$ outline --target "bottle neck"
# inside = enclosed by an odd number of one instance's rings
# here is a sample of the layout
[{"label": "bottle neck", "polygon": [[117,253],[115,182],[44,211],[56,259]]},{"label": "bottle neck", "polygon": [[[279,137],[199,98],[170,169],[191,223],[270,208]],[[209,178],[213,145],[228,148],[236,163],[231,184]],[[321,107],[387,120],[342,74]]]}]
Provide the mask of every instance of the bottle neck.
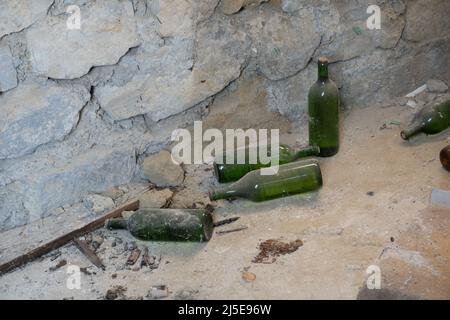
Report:
[{"label": "bottle neck", "polygon": [[209,196],[210,200],[215,200],[224,199],[235,198],[240,196],[239,190],[238,190],[235,188],[229,187],[225,187],[227,188],[220,188],[210,192]]},{"label": "bottle neck", "polygon": [[324,81],[328,80],[328,63],[318,61],[318,77],[320,81]]},{"label": "bottle neck", "polygon": [[404,140],[408,140],[412,137],[422,132],[423,128],[424,127],[422,123],[418,123],[409,127],[401,132],[401,136]]},{"label": "bottle neck", "polygon": [[297,159],[310,156],[316,156],[320,154],[320,150],[319,146],[315,145],[310,145],[312,146],[305,147],[300,149],[296,152],[294,156],[294,160]]},{"label": "bottle neck", "polygon": [[117,218],[115,219],[108,219],[105,224],[106,229],[128,229],[127,220],[123,218]]}]

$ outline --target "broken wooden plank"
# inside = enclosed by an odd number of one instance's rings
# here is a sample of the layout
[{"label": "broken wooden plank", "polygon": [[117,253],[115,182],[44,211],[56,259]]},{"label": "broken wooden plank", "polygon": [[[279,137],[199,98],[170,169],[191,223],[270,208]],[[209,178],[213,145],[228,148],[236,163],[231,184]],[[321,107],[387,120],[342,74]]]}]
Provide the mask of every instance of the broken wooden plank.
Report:
[{"label": "broken wooden plank", "polygon": [[135,248],[131,253],[127,260],[126,264],[131,266],[135,264],[139,258],[141,253],[141,250],[137,248]]},{"label": "broken wooden plank", "polygon": [[97,267],[101,269],[105,270],[105,267],[103,263],[100,259],[89,247],[86,243],[86,242],[76,238],[73,241],[79,249],[88,259],[90,261]]},{"label": "broken wooden plank", "polygon": [[75,238],[78,238],[103,226],[106,220],[119,217],[123,211],[136,211],[139,207],[139,200],[133,200],[111,211],[107,214],[97,219],[78,229],[72,231],[62,236],[50,241],[43,245],[11,260],[10,261],[0,265],[0,276],[6,273],[24,265],[48,253],[65,245],[70,242]]}]

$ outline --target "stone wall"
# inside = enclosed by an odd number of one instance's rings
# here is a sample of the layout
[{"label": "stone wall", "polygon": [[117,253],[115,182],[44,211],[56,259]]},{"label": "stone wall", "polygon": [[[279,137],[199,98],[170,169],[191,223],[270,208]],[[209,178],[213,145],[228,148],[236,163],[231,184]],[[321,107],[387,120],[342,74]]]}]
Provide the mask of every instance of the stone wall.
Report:
[{"label": "stone wall", "polygon": [[[218,94],[240,85],[242,77],[259,79],[254,82],[264,94],[263,108],[295,122],[305,115],[307,90],[316,78],[315,61],[319,55],[327,55],[331,61],[331,73],[341,89],[344,107],[366,106],[409,92],[432,77],[450,83],[450,0],[270,0],[0,0],[0,231],[36,220],[51,213],[56,208],[77,202],[90,193],[101,193],[110,187],[141,179],[142,158],[167,145],[172,129],[188,126],[196,119],[205,119]],[[382,11],[381,30],[367,30],[367,7],[372,4],[378,4]],[[74,16],[65,10],[71,5],[80,7],[81,29],[68,28],[68,21]],[[226,115],[227,104],[222,102],[221,107]]]}]

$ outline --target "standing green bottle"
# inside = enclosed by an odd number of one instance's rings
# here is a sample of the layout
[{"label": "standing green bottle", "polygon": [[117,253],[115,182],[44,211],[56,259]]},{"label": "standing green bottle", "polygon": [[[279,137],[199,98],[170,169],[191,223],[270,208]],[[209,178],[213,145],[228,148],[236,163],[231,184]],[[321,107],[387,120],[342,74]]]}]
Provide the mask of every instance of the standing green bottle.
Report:
[{"label": "standing green bottle", "polygon": [[309,144],[319,146],[320,150],[320,156],[327,157],[335,155],[339,149],[339,105],[340,101],[338,88],[328,76],[328,58],[320,57],[318,63],[318,80],[311,88],[308,95],[309,129]]},{"label": "standing green bottle", "polygon": [[110,219],[105,222],[106,229],[126,229],[136,238],[147,241],[189,241],[198,242],[209,241],[212,235],[214,227],[213,221],[211,213],[204,209],[153,209],[145,208],[137,211],[127,219],[122,218]]},{"label": "standing green bottle", "polygon": [[[214,171],[217,178],[220,183],[232,182],[238,180],[246,174],[251,171],[266,167],[270,167],[272,163],[265,164],[261,164],[258,155],[257,164],[249,164],[249,147],[244,150],[246,157],[245,156],[246,164],[222,164],[214,163]],[[291,148],[285,145],[279,145],[279,165],[292,162],[298,159],[310,156],[318,156],[321,150],[316,146],[310,146],[302,148],[295,152],[291,150]],[[259,149],[255,148],[253,149],[259,156]],[[237,163],[237,157],[235,156],[234,158]],[[267,155],[270,156],[270,149]],[[224,158],[222,162],[227,161]]]},{"label": "standing green bottle", "polygon": [[210,199],[213,200],[233,198],[245,198],[257,202],[269,200],[277,198],[289,196],[301,193],[313,191],[319,189],[322,185],[322,177],[319,163],[315,160],[304,160],[278,166],[278,173],[271,175],[262,175],[261,172],[262,169],[251,171],[238,181],[224,188],[216,190],[210,194]]},{"label": "standing green bottle", "polygon": [[436,134],[444,130],[450,126],[450,100],[449,100],[432,107],[426,107],[421,110],[417,115],[411,126],[401,132],[401,136],[404,140],[408,140],[412,137],[420,133],[430,134],[428,135]]}]

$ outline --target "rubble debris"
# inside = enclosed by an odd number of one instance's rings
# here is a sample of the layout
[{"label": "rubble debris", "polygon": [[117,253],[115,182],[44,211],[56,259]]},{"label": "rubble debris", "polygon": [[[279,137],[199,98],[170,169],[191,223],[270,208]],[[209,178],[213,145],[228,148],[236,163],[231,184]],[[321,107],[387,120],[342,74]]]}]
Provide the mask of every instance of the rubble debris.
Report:
[{"label": "rubble debris", "polygon": [[218,231],[215,233],[220,234],[225,234],[241,231],[248,229],[248,227],[247,226],[243,226],[241,227],[240,227],[232,229]]},{"label": "rubble debris", "polygon": [[91,244],[94,249],[97,250],[101,245],[104,241],[103,237],[99,235],[95,235],[92,237],[92,241]]},{"label": "rubble debris", "polygon": [[57,250],[53,252],[48,256],[50,256],[50,260],[53,261],[57,259],[57,258],[61,256],[61,252],[58,250]]},{"label": "rubble debris", "polygon": [[198,294],[199,292],[198,290],[190,289],[183,289],[175,294],[173,298],[176,300],[194,300]]},{"label": "rubble debris", "polygon": [[111,198],[95,194],[91,194],[86,197],[83,201],[84,204],[86,208],[90,210],[94,213],[96,214],[100,214],[111,210],[115,207],[115,203],[114,202]]},{"label": "rubble debris", "polygon": [[266,2],[269,0],[224,0],[223,5],[223,13],[227,15],[230,15],[234,14],[238,12],[242,9],[246,7],[256,6],[264,2]]},{"label": "rubble debris", "polygon": [[134,211],[126,211],[122,212],[122,217],[125,219],[127,219],[131,217],[131,215],[132,215],[136,212]]},{"label": "rubble debris", "polygon": [[127,265],[132,266],[136,263],[139,258],[141,254],[141,250],[137,248],[133,250],[129,256],[126,263]]},{"label": "rubble debris", "polygon": [[246,271],[245,270],[242,274],[242,279],[243,279],[248,282],[252,282],[256,280],[256,275],[253,273]]},{"label": "rubble debris", "polygon": [[266,264],[274,263],[279,256],[282,255],[290,254],[298,250],[299,247],[303,246],[303,242],[298,239],[289,243],[285,243],[281,241],[274,239],[269,239],[259,244],[260,253],[251,261],[254,263],[268,263]]},{"label": "rubble debris", "polygon": [[4,274],[28,263],[42,256],[71,242],[75,238],[80,237],[103,226],[105,222],[105,220],[118,217],[123,211],[138,210],[139,200],[132,200],[103,216],[96,219],[88,224],[74,230],[42,245],[26,253],[0,265],[0,275]]},{"label": "rubble debris", "polygon": [[153,300],[163,299],[168,297],[169,295],[169,291],[167,286],[165,285],[159,285],[157,286],[152,286],[150,290],[148,292],[146,296],[146,298]]},{"label": "rubble debris", "polygon": [[427,81],[426,85],[427,87],[429,92],[436,93],[445,93],[449,89],[447,85],[447,84],[440,80],[432,79],[431,79]]},{"label": "rubble debris", "polygon": [[88,275],[88,276],[96,273],[93,272],[90,272],[88,269],[88,267],[82,267],[81,266],[80,271],[86,275]]},{"label": "rubble debris", "polygon": [[114,187],[110,188],[101,195],[107,197],[108,197],[115,201],[125,194],[125,192],[119,188],[117,187]]},{"label": "rubble debris", "polygon": [[140,203],[139,207],[142,208],[162,208],[166,206],[171,200],[174,194],[170,189],[156,190],[158,189],[152,189],[141,195],[139,199]]},{"label": "rubble debris", "polygon": [[217,227],[225,225],[230,224],[240,219],[240,217],[233,217],[231,218],[225,219],[214,223],[214,227]]},{"label": "rubble debris", "polygon": [[49,271],[53,272],[54,271],[55,271],[60,268],[66,265],[67,263],[67,261],[63,259],[61,260],[54,266],[49,268]]},{"label": "rubble debris", "polygon": [[142,257],[141,262],[141,268],[144,267],[148,267],[152,270],[156,269],[159,267],[159,263],[161,259],[161,256],[157,262],[156,257],[149,254],[149,251],[147,247],[145,247]]},{"label": "rubble debris", "polygon": [[408,102],[406,104],[408,107],[415,108],[417,107],[417,103],[416,102],[412,100],[408,100]]},{"label": "rubble debris", "polygon": [[426,90],[427,89],[427,85],[426,84],[419,87],[415,90],[407,94],[405,97],[409,98],[413,98],[420,93]]},{"label": "rubble debris", "polygon": [[184,180],[184,171],[180,165],[176,164],[172,161],[171,153],[166,150],[161,150],[158,154],[147,157],[144,161],[143,165],[144,175],[153,183],[159,187],[173,187],[178,186],[182,184]]},{"label": "rubble debris", "polygon": [[89,247],[84,241],[75,238],[74,241],[76,245],[79,249],[86,257],[92,263],[97,267],[101,269],[105,270],[105,267],[103,263],[100,259]]},{"label": "rubble debris", "polygon": [[119,299],[121,300],[126,299],[125,293],[127,290],[127,288],[123,286],[117,285],[119,286],[114,286],[110,289],[108,289],[105,295],[105,299],[108,300],[115,300]]},{"label": "rubble debris", "polygon": [[432,190],[430,199],[431,205],[436,206],[440,206],[450,208],[450,191],[448,191],[436,188],[433,188]]}]

